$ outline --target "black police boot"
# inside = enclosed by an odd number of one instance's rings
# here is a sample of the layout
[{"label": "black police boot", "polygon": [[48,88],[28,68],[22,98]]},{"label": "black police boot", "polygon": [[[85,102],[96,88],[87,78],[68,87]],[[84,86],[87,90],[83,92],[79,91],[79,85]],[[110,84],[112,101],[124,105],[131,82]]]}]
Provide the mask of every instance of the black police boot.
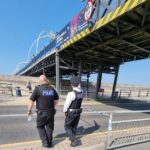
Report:
[{"label": "black police boot", "polygon": [[72,147],[76,147],[78,145],[76,140],[75,140],[71,141],[70,147],[71,146]]},{"label": "black police boot", "polygon": [[48,144],[50,145],[42,145],[43,148],[52,148],[52,144]]},{"label": "black police boot", "polygon": [[53,146],[52,142],[49,142],[49,146],[48,144],[49,148],[53,147]]},{"label": "black police boot", "polygon": [[47,144],[42,144],[42,147],[45,148],[49,148],[49,145]]},{"label": "black police boot", "polygon": [[42,147],[45,148],[50,148],[52,144],[53,143],[48,143],[50,142],[46,143],[42,143]]},{"label": "black police boot", "polygon": [[82,144],[82,143],[80,139],[76,138],[76,140],[75,138],[77,146],[83,145]]}]

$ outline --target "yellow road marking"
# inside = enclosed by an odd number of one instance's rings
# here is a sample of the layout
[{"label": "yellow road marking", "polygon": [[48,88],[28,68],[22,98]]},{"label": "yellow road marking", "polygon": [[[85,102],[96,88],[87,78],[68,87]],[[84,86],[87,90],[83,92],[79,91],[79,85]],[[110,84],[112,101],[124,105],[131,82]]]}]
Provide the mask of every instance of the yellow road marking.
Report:
[{"label": "yellow road marking", "polygon": [[[34,144],[42,142],[39,140],[34,140],[36,141],[31,141],[21,142],[17,143],[5,144],[0,145],[0,148],[4,148],[5,146],[5,148],[8,147],[21,146],[21,145]],[[100,135],[102,137],[106,135],[105,132],[96,132],[98,133],[84,134],[76,136],[78,137],[82,137],[83,135],[90,136]],[[68,137],[61,137],[59,138],[54,138],[54,140],[62,140]]]},{"label": "yellow road marking", "polygon": [[[3,147],[7,148],[5,147],[11,147],[24,145],[31,144],[39,143],[41,141],[39,140],[34,140],[36,141],[31,141],[21,142],[17,143],[5,144],[0,145],[0,148],[5,148]],[[110,133],[123,132],[134,130],[145,129],[150,129],[150,127],[137,127],[135,128],[125,129],[113,131],[110,131]],[[85,134],[79,135],[76,137],[82,137],[84,135],[88,136],[86,137],[90,136],[94,136],[99,135],[100,137],[104,137],[109,133],[107,132],[95,132],[97,133]],[[63,137],[59,138],[54,138],[54,140],[61,140],[66,138],[67,137]]]}]

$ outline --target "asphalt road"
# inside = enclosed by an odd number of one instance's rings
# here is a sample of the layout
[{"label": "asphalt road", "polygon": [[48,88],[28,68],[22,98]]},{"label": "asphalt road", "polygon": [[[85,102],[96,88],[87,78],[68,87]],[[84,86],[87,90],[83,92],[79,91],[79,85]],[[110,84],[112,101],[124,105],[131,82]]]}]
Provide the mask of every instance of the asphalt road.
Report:
[{"label": "asphalt road", "polygon": [[[2,144],[15,143],[27,141],[39,140],[38,134],[36,128],[36,115],[33,116],[33,120],[31,122],[27,122],[27,118],[26,113],[27,107],[23,106],[0,106],[0,145]],[[109,117],[106,115],[102,115],[94,113],[83,113],[79,124],[78,131],[80,134],[97,132],[100,131],[102,132],[107,130]],[[149,109],[150,105],[148,104],[133,104],[135,105],[129,104],[122,104],[117,106],[105,105],[84,106],[83,108],[83,112],[87,112],[93,110],[106,111],[127,110],[142,110]],[[57,113],[55,117],[55,124],[54,137],[61,137],[65,136],[64,123],[65,118],[63,113],[62,112],[62,106],[58,106]],[[150,114],[144,113],[139,113],[137,114],[120,114],[114,115],[114,120],[122,120],[144,118],[148,118]]]}]

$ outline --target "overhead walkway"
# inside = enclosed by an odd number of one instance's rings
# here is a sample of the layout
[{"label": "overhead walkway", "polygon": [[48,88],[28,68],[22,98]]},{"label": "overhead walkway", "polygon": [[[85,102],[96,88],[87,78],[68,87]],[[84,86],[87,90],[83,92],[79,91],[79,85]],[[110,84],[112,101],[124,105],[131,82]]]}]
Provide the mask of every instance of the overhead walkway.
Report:
[{"label": "overhead walkway", "polygon": [[[101,0],[96,0],[98,1],[94,1],[94,8],[92,14],[92,16],[89,21],[85,21],[82,25],[83,25],[79,31],[74,33],[73,35],[67,36],[68,30],[72,26],[65,26],[59,33],[56,40],[55,40],[46,47],[26,66],[18,72],[17,71],[16,75],[24,75],[37,76],[43,73],[50,77],[56,77],[56,88],[59,89],[59,78],[63,76],[68,76],[71,74],[78,74],[81,78],[81,75],[87,75],[87,80],[91,73],[98,72],[97,87],[97,94],[101,85],[102,73],[108,73],[115,74],[114,84],[113,89],[112,96],[114,96],[115,89],[119,70],[119,66],[124,63],[137,60],[146,59],[150,57],[150,26],[149,28],[150,20],[150,0],[109,0],[105,1]],[[75,16],[73,20],[69,24],[73,24],[76,18]],[[79,20],[81,16],[84,11],[81,11]]]}]

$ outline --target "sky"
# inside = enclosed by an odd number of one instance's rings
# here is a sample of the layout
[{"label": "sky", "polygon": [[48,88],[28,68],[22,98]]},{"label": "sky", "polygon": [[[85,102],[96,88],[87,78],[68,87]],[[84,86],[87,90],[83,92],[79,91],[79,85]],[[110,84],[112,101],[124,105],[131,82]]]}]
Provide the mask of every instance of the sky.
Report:
[{"label": "sky", "polygon": [[[28,59],[28,55],[29,49],[32,43],[37,37],[41,31],[48,31],[59,32],[85,5],[85,3],[82,3],[81,0],[53,0],[55,1],[49,0],[0,0],[0,74],[11,74],[15,71],[17,66],[19,62],[26,62]],[[120,67],[119,76],[118,82],[120,83],[137,84],[150,85],[150,59],[134,62],[126,63]],[[104,82],[113,82],[113,76],[104,74],[103,79]],[[42,47],[48,43],[47,39],[43,39],[40,46]],[[30,54],[31,55],[35,53],[37,50],[33,47]],[[91,78],[96,81],[96,75]]]}]

